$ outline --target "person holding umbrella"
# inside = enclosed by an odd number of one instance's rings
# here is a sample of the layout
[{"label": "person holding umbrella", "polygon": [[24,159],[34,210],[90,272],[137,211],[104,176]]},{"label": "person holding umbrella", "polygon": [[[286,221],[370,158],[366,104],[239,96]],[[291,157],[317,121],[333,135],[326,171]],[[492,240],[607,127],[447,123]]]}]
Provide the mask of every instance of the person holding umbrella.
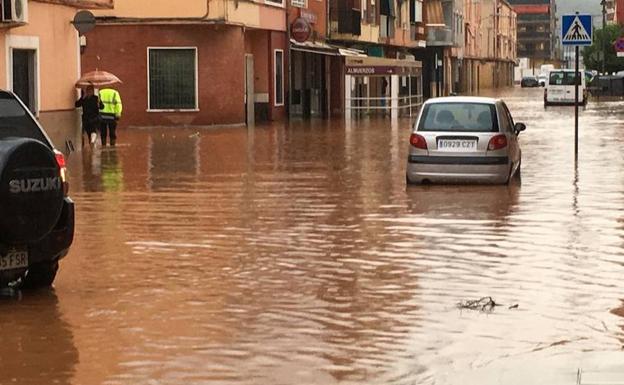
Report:
[{"label": "person holding umbrella", "polygon": [[82,107],[82,125],[83,131],[87,133],[91,146],[95,146],[97,138],[97,132],[100,122],[100,109],[104,107],[104,106],[97,95],[95,95],[95,91],[93,85],[89,85],[82,94],[80,99],[75,102],[75,108]]},{"label": "person holding umbrella", "polygon": [[[121,83],[120,79],[114,75],[105,71],[101,71],[97,70],[84,74],[76,83],[76,87],[82,88],[86,86],[86,97],[83,95],[80,100],[76,102],[76,107],[83,107],[83,129],[88,133],[90,141],[93,147],[97,139],[97,135],[96,131],[100,129],[101,119],[100,111],[103,110],[108,114],[109,107],[106,106],[94,92],[94,87],[102,87],[111,85],[117,83]],[[121,99],[117,98],[119,106],[112,109],[113,121],[116,127],[115,117],[119,118],[121,114]],[[111,131],[111,144],[115,145],[115,129],[111,126],[107,126]],[[102,144],[106,145],[106,132],[102,132]],[[104,97],[109,97],[104,89]]]}]

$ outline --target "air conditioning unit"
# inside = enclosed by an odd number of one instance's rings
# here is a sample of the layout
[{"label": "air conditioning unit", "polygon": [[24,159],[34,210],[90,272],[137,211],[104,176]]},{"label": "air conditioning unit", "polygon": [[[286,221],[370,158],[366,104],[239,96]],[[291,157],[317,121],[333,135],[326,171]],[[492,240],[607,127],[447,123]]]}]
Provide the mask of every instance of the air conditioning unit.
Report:
[{"label": "air conditioning unit", "polygon": [[28,0],[2,0],[2,22],[9,23],[27,23],[28,19]]}]

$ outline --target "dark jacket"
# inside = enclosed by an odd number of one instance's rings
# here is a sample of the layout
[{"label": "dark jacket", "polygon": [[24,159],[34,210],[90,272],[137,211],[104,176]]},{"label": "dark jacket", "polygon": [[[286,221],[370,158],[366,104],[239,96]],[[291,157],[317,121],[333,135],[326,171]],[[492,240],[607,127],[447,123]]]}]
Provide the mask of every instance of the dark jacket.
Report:
[{"label": "dark jacket", "polygon": [[100,101],[99,97],[95,95],[89,96],[84,96],[75,102],[75,107],[82,107],[83,112],[82,115],[82,122],[93,122],[99,120],[100,114],[100,109],[104,107],[103,103]]}]

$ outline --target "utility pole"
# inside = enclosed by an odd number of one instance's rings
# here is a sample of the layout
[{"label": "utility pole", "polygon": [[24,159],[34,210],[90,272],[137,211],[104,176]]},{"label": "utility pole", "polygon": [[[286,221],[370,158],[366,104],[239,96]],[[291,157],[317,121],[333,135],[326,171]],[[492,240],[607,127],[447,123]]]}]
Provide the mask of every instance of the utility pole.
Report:
[{"label": "utility pole", "polygon": [[606,9],[607,1],[605,0],[601,0],[600,4],[602,7],[602,38],[603,40],[601,45],[602,57],[602,62],[601,64],[602,66],[601,70],[602,74],[605,74],[606,58],[606,46],[605,48],[606,42],[606,13],[607,13]]}]

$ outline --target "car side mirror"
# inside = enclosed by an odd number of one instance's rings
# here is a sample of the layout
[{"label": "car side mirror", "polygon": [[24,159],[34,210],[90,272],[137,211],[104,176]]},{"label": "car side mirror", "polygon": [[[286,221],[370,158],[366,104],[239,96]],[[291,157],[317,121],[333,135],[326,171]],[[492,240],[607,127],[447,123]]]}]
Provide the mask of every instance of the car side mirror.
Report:
[{"label": "car side mirror", "polygon": [[514,127],[515,132],[518,133],[519,133],[526,130],[526,125],[523,123],[516,123]]}]

